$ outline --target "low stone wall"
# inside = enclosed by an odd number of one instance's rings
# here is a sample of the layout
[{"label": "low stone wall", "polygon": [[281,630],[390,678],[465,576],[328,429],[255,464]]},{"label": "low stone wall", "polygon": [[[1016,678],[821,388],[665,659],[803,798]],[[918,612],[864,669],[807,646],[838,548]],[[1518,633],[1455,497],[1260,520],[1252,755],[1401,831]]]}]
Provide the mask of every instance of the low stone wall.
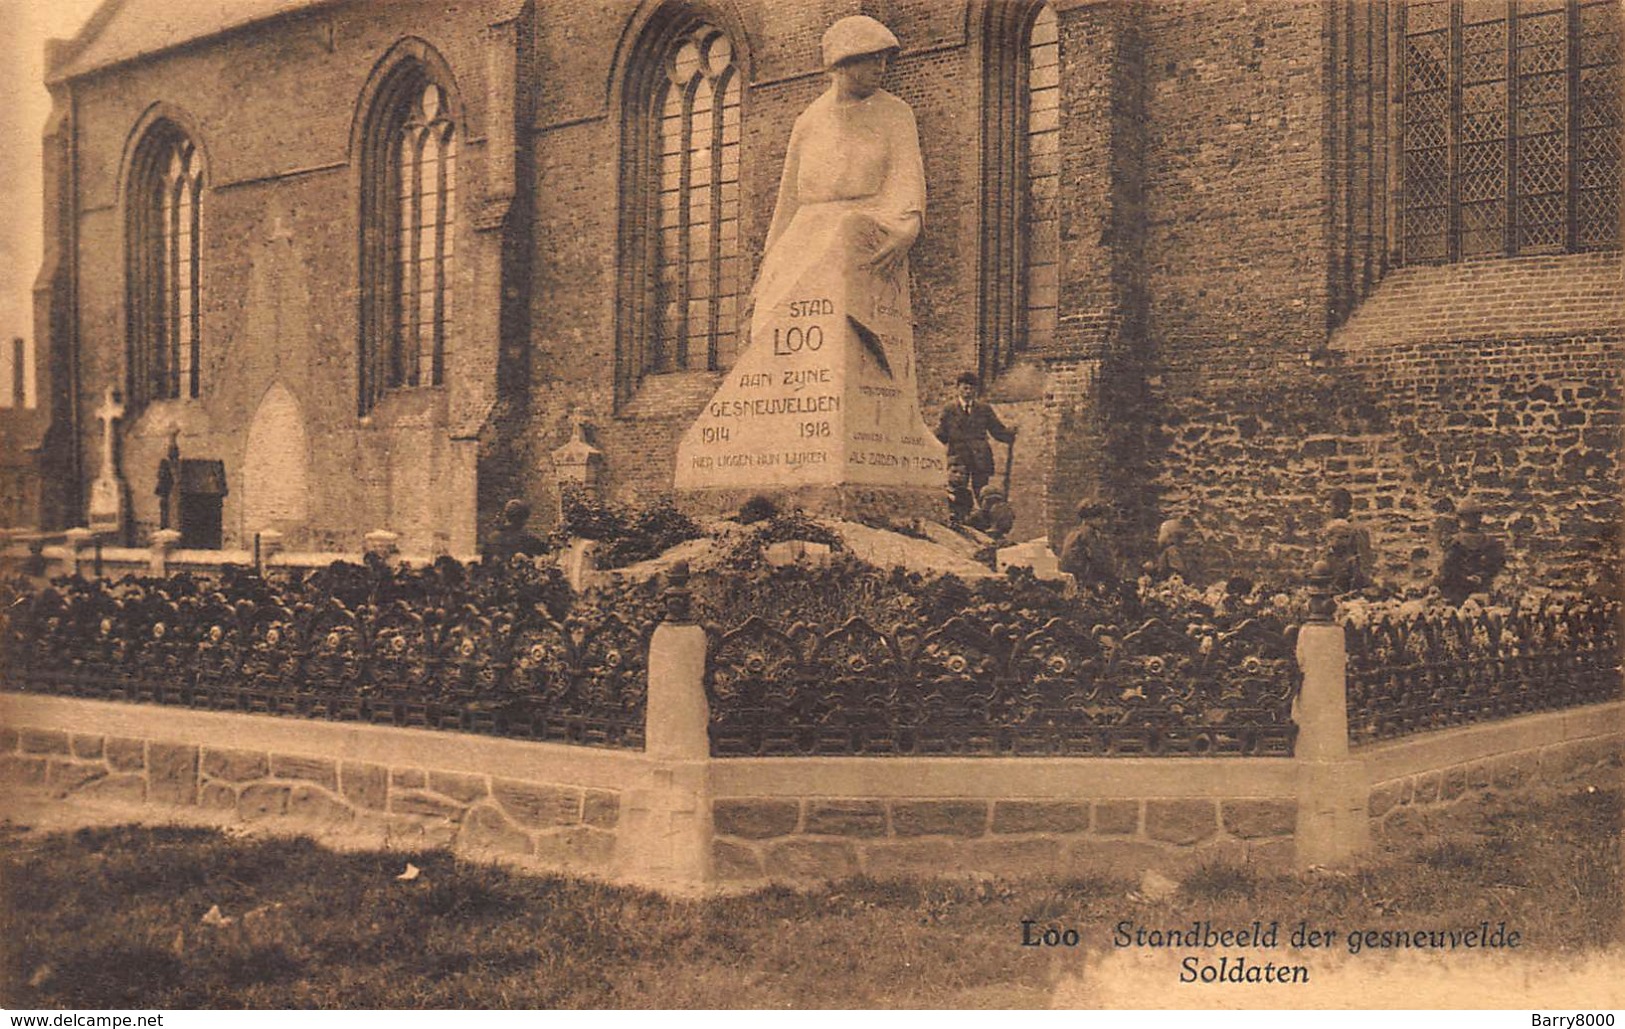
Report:
[{"label": "low stone wall", "polygon": [[[494,857],[537,868],[614,875],[623,794],[644,778],[632,763],[553,744],[522,744],[414,730],[290,721],[263,716],[182,711],[61,698],[3,695],[0,703],[0,779],[21,796],[108,806],[127,814],[154,807],[188,811],[203,821],[265,825],[355,844],[417,849],[445,847],[470,856]],[[528,752],[526,760],[515,760],[514,747]]]},{"label": "low stone wall", "polygon": [[1151,867],[1178,873],[1209,863],[1245,863],[1269,870],[1345,861],[1367,849],[1372,831],[1395,830],[1424,807],[1470,796],[1478,786],[1515,785],[1534,775],[1556,776],[1618,755],[1625,704],[1618,701],[1417,735],[1350,750],[1346,715],[1342,628],[1322,622],[1304,625],[1297,640],[1304,683],[1294,716],[1300,729],[1295,757],[845,757],[711,758],[703,680],[707,640],[699,627],[667,621],[657,629],[651,646],[645,751],[612,750],[434,731],[0,692],[0,815],[31,797],[45,804],[110,805],[108,818],[129,819],[131,810],[217,822],[247,822],[370,846],[439,847],[541,869],[569,870],[687,893],[766,882],[804,883],[861,873],[879,876],[1137,874]]},{"label": "low stone wall", "polygon": [[1426,829],[1426,812],[1472,799],[1489,789],[1513,789],[1535,782],[1559,784],[1618,761],[1625,752],[1625,703],[1618,702],[1442,731],[1356,749],[1352,754],[1365,762],[1371,774],[1368,808],[1373,833],[1409,834]]},{"label": "low stone wall", "polygon": [[1168,799],[1076,801],[1038,800],[954,800],[808,797],[803,799],[731,798],[713,801],[712,873],[721,881],[797,881],[832,878],[861,873],[876,876],[935,876],[947,871],[1008,877],[1102,873],[1131,876],[1151,867],[1178,873],[1205,862],[1247,863],[1273,872],[1291,867],[1296,803],[1294,798],[1215,800]]}]

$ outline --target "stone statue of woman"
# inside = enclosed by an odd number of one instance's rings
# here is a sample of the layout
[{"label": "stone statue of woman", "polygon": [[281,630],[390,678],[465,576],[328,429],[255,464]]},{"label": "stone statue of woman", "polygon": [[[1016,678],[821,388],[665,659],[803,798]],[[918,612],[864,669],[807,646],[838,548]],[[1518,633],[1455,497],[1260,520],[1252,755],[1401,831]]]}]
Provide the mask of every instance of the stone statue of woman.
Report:
[{"label": "stone statue of woman", "polygon": [[879,87],[899,40],[879,21],[859,14],[836,21],[822,37],[822,56],[832,86],[802,112],[793,125],[762,263],[751,298],[750,342],[678,447],[675,486],[688,493],[716,492],[724,502],[744,490],[791,493],[797,505],[850,515],[866,508],[893,515],[926,513],[938,503],[947,476],[945,451],[919,413],[907,255],[921,232],[925,205],[925,177],[914,114],[904,101]]},{"label": "stone statue of woman", "polygon": [[900,47],[896,37],[876,19],[858,14],[837,21],[822,37],[823,60],[833,85],[799,116],[793,127],[755,295],[758,303],[768,302],[806,266],[809,248],[828,252],[821,244],[832,230],[845,236],[847,255],[899,289],[906,289],[906,254],[921,231],[925,204],[924,171],[913,112],[903,100],[880,88],[890,56]]}]

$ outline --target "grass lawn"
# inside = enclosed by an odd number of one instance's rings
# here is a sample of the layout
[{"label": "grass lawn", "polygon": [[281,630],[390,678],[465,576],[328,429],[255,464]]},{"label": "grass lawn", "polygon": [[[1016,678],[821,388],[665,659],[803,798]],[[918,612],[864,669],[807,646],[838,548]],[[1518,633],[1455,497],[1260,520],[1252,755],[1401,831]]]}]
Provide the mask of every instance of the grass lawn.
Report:
[{"label": "grass lawn", "polygon": [[[1617,770],[1569,784],[1490,796],[1437,817],[1411,839],[1387,839],[1364,866],[1346,872],[1264,877],[1236,867],[1208,867],[1188,876],[1173,897],[1147,901],[1130,881],[1079,879],[1012,883],[851,880],[808,892],[777,888],[707,901],[671,901],[645,892],[572,879],[530,877],[436,853],[334,853],[304,839],[234,838],[209,829],[118,827],[47,835],[7,826],[0,870],[0,1005],[20,1008],[445,1007],[1045,1007],[1054,984],[1080,960],[1074,951],[1020,947],[1022,919],[1077,927],[1087,948],[1109,948],[1112,926],[1123,918],[1158,927],[1210,918],[1218,928],[1274,919],[1377,928],[1451,928],[1506,921],[1532,952],[1585,950],[1620,941],[1620,805]],[[408,860],[423,870],[414,882],[396,880]],[[208,924],[203,917],[216,904],[229,924]]]}]

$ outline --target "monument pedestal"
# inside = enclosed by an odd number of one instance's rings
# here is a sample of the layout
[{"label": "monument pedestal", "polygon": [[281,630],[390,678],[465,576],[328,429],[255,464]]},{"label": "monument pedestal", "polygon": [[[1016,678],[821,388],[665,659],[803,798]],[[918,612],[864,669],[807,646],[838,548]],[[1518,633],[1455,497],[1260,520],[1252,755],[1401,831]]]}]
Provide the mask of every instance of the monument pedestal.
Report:
[{"label": "monument pedestal", "polygon": [[863,259],[884,241],[884,232],[865,211],[831,204],[826,212],[802,212],[776,247],[759,280],[749,345],[678,446],[675,485],[687,504],[710,510],[731,510],[753,495],[766,494],[785,506],[850,518],[873,514],[894,518],[944,515],[947,466],[945,449],[920,417],[906,269],[900,266],[891,275],[878,274]]}]

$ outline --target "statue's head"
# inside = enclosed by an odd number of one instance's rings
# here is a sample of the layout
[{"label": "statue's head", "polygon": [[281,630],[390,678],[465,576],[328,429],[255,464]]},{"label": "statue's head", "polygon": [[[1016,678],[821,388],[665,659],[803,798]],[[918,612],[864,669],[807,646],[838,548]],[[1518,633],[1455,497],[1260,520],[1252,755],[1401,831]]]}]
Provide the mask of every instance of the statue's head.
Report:
[{"label": "statue's head", "polygon": [[822,39],[822,54],[825,67],[835,79],[843,94],[856,99],[866,98],[881,87],[889,56],[901,48],[895,35],[876,19],[863,15],[853,15],[836,21],[825,33]]}]

